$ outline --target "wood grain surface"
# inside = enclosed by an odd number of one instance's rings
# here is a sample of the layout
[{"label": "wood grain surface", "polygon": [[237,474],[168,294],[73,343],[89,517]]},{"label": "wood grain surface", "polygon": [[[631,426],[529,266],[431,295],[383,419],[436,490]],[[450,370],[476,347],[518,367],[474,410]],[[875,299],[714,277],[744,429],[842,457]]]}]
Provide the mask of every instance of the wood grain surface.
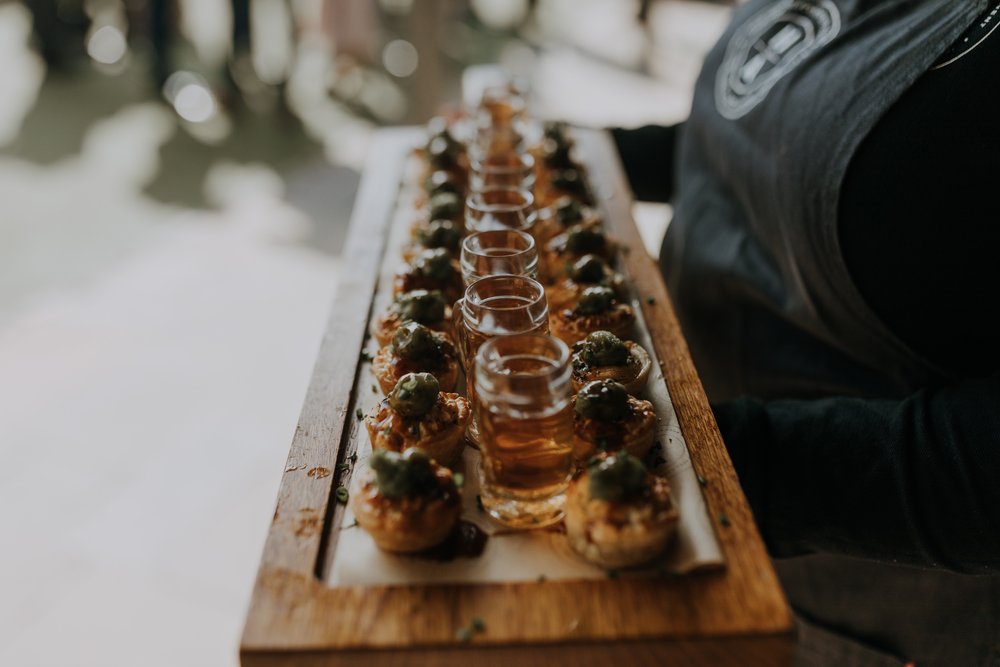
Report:
[{"label": "wood grain surface", "polygon": [[[613,658],[639,664],[738,665],[786,665],[790,660],[792,623],[790,613],[727,454],[655,262],[647,254],[630,214],[631,198],[616,151],[606,133],[577,130],[575,135],[591,177],[601,193],[611,232],[632,250],[623,259],[642,307],[696,472],[706,480],[703,492],[727,562],[725,570],[658,579],[500,584],[330,588],[321,579],[333,552],[343,508],[332,499],[337,484],[347,484],[333,471],[351,452],[340,451],[346,433],[359,426],[349,410],[379,267],[406,152],[424,136],[419,128],[381,131],[372,149],[355,206],[340,287],[292,445],[245,626],[240,653],[244,665],[455,664],[473,659],[484,665],[516,662],[532,665],[572,659],[575,664],[608,664]],[[477,616],[485,622],[485,631],[462,643],[455,634]]]}]

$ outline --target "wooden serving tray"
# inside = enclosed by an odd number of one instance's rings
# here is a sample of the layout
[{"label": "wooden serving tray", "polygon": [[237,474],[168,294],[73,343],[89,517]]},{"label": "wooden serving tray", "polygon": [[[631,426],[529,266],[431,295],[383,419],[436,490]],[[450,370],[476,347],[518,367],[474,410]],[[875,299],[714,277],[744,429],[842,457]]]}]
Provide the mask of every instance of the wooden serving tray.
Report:
[{"label": "wooden serving tray", "polygon": [[[474,660],[477,667],[510,663],[600,665],[623,660],[642,665],[788,665],[792,654],[791,615],[724,446],[655,262],[647,255],[630,213],[632,200],[614,145],[606,132],[575,129],[574,135],[611,233],[633,250],[622,257],[640,303],[696,473],[706,480],[703,492],[710,516],[718,520],[717,533],[727,564],[723,570],[668,578],[490,584],[331,587],[324,583],[345,509],[334,497],[336,487],[348,484],[337,468],[351,454],[344,445],[359,422],[350,411],[355,392],[369,390],[371,378],[359,372],[367,325],[407,155],[425,136],[422,127],[378,131],[371,150],[352,218],[340,286],[291,447],[242,638],[241,657],[243,666],[381,664],[463,665]],[[455,632],[478,616],[486,629],[461,642]]]}]

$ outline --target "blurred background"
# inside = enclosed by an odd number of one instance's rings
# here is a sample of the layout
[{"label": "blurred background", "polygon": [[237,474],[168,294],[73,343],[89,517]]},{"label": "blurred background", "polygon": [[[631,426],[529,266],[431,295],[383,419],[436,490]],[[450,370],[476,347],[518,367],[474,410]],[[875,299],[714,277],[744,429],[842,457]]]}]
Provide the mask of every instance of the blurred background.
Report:
[{"label": "blurred background", "polygon": [[[0,527],[0,665],[235,665],[243,618],[294,426],[337,285],[339,260],[370,137],[380,126],[423,123],[442,108],[461,104],[461,72],[470,66],[495,62],[531,84],[535,114],[598,127],[680,122],[686,115],[700,60],[727,23],[727,5],[689,0],[68,0],[0,1]],[[634,212],[653,251],[669,220],[668,207],[639,204]]]}]

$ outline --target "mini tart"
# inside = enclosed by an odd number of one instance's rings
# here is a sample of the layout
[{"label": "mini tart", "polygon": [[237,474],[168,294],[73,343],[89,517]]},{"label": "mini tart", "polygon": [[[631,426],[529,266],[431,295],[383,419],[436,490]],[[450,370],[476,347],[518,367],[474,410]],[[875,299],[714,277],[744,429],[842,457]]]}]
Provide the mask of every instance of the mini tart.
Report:
[{"label": "mini tart", "polygon": [[350,496],[350,505],[360,527],[372,537],[378,547],[386,551],[400,553],[412,553],[425,550],[443,542],[453,530],[461,512],[461,497],[449,469],[441,466],[434,466],[436,486],[428,493],[402,498],[387,498],[379,490],[374,472],[369,468],[361,469],[355,479]]},{"label": "mini tart", "polygon": [[623,303],[613,303],[609,309],[603,312],[594,314],[580,314],[576,308],[564,308],[554,311],[550,311],[549,321],[551,333],[571,346],[578,342],[594,331],[609,331],[624,340],[630,338],[635,320],[635,315],[631,306]]},{"label": "mini tart", "polygon": [[[588,184],[587,173],[581,165],[561,169],[548,167],[544,169],[544,175],[540,178],[536,178],[536,203],[540,206],[547,206],[561,199],[568,197],[587,205],[592,205],[594,201],[593,194]],[[574,171],[577,177],[571,184],[561,184],[560,179],[572,174]]]},{"label": "mini tart", "polygon": [[[547,155],[544,148],[540,147],[534,152],[536,160],[536,205],[547,206],[565,198],[571,198],[588,205],[593,204],[593,196],[589,183],[589,176],[585,167],[572,157],[572,147],[567,147],[569,152],[563,155],[563,160],[553,160],[551,155]],[[561,182],[568,177],[569,181]]]},{"label": "mini tart", "polygon": [[[371,332],[381,348],[390,344],[393,335],[400,325],[407,321],[391,305],[372,323]],[[450,305],[445,307],[445,317],[439,322],[419,322],[434,331],[452,336],[452,310]]]},{"label": "mini tart", "polygon": [[464,226],[451,220],[434,220],[421,223],[413,229],[413,241],[403,249],[402,253],[404,261],[411,262],[423,251],[441,248],[453,259],[458,259],[461,249],[461,243],[464,232]]},{"label": "mini tart", "polygon": [[[567,226],[561,222],[555,212],[555,205],[541,209],[538,215],[532,233],[542,248],[550,241],[567,230]],[[593,209],[585,208],[583,217],[571,224],[587,228],[599,227],[602,223],[601,219]]]},{"label": "mini tart", "polygon": [[[403,260],[408,263],[414,259],[422,252],[428,249],[426,246],[422,245],[418,242],[415,242],[404,247],[401,253]],[[445,248],[451,256],[457,260],[460,255],[460,245],[457,249]]]},{"label": "mini tart", "polygon": [[624,365],[590,365],[581,356],[583,341],[573,344],[572,369],[571,379],[574,392],[578,392],[589,382],[600,380],[611,380],[621,383],[629,394],[635,395],[644,392],[652,365],[651,357],[643,347],[631,341],[623,341],[629,352],[629,356]]},{"label": "mini tart", "polygon": [[574,427],[573,448],[574,458],[582,463],[601,451],[617,451],[623,449],[636,458],[643,460],[655,441],[657,419],[651,402],[639,399],[630,395],[628,399],[630,411],[628,416],[621,420],[607,421],[583,417],[574,411]]},{"label": "mini tart", "polygon": [[373,448],[401,452],[413,447],[420,448],[441,465],[452,466],[458,463],[465,446],[465,432],[471,418],[471,409],[468,401],[456,393],[440,392],[434,405],[428,413],[420,417],[406,417],[390,407],[388,398],[382,400],[364,421]]},{"label": "mini tart", "polygon": [[450,160],[435,165],[431,163],[430,155],[426,148],[418,148],[413,153],[421,162],[419,177],[420,182],[424,182],[434,171],[447,171],[457,183],[461,185],[464,190],[467,186],[469,172],[470,170],[469,159],[466,151],[462,150]]},{"label": "mini tart", "polygon": [[609,287],[614,291],[617,298],[622,302],[628,299],[628,291],[624,277],[618,273],[610,271],[603,280],[593,284],[577,282],[568,277],[557,283],[546,287],[546,296],[550,311],[557,311],[563,308],[569,307],[576,302],[584,289],[597,285]]},{"label": "mini tart", "polygon": [[448,278],[444,280],[437,280],[420,272],[411,265],[407,265],[395,274],[393,281],[393,297],[398,296],[403,293],[419,289],[434,290],[440,290],[447,301],[453,303],[463,296],[465,288],[462,278],[461,269],[457,260],[451,260],[452,270]]},{"label": "mini tart", "polygon": [[[606,237],[602,248],[591,248],[585,251],[577,252],[572,251],[567,248],[567,242],[570,232],[567,231],[559,234],[544,244],[541,258],[546,268],[546,279],[549,284],[554,284],[566,277],[567,267],[580,258],[587,254],[593,254],[604,260],[610,265],[614,264],[618,244]],[[586,228],[600,229],[600,225],[592,225]],[[579,225],[574,226],[584,228]]]},{"label": "mini tart", "polygon": [[427,142],[423,147],[416,149],[415,153],[422,162],[423,172],[421,176],[421,182],[434,171],[441,170],[449,172],[459,182],[464,183],[468,173],[469,164],[467,152],[465,146],[455,138],[452,132],[451,124],[447,119],[438,118],[432,119],[428,126],[429,135]]},{"label": "mini tart", "polygon": [[[410,224],[409,233],[410,239],[408,245],[403,249],[404,260],[408,262],[411,261],[406,255],[414,257],[421,251],[427,249],[419,243],[419,236],[430,225],[431,221],[423,212],[422,214],[414,218]],[[454,219],[447,218],[460,230],[463,236],[467,234],[463,218]],[[459,243],[459,254],[461,245]]]},{"label": "mini tart", "polygon": [[568,488],[564,521],[569,542],[573,549],[588,561],[603,568],[613,569],[634,567],[648,563],[663,554],[675,530],[679,515],[672,501],[669,485],[665,479],[647,472],[646,492],[640,497],[633,500],[617,502],[595,498],[590,494],[588,475],[584,473],[573,480]]},{"label": "mini tart", "polygon": [[[426,249],[419,244],[419,237],[421,233],[426,231],[432,221],[425,214],[419,216],[412,220],[410,227],[410,231],[411,243],[409,248],[416,248],[417,252]],[[464,235],[466,231],[464,221],[464,214],[456,219],[452,218],[444,218],[453,223],[459,230]],[[461,246],[459,242],[459,253]]]},{"label": "mini tart", "polygon": [[427,372],[433,374],[438,381],[441,391],[448,392],[454,391],[457,383],[459,363],[458,365],[456,348],[447,334],[434,332],[439,341],[437,358],[410,360],[397,355],[390,344],[379,349],[372,362],[372,370],[383,393],[388,395],[402,376],[412,372]]},{"label": "mini tart", "polygon": [[417,198],[414,202],[417,208],[416,215],[411,224],[411,236],[416,238],[419,232],[424,229],[434,220],[448,220],[455,224],[464,233],[464,207],[465,198],[454,192],[439,192],[424,199]]},{"label": "mini tart", "polygon": [[464,174],[459,178],[452,172],[444,170],[428,171],[423,181],[423,187],[416,195],[413,203],[418,208],[424,207],[433,196],[442,192],[454,192],[463,202],[467,193],[467,182]]}]

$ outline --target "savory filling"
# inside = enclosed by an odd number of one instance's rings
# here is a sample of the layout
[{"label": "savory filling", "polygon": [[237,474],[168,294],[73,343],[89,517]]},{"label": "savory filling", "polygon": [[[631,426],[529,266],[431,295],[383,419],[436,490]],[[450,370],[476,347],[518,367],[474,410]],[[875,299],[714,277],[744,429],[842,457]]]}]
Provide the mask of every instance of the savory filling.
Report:
[{"label": "savory filling", "polygon": [[578,437],[594,446],[598,452],[622,449],[633,443],[647,438],[655,424],[655,415],[651,403],[631,396],[622,384],[613,381],[599,380],[588,384],[575,396],[575,432]]},{"label": "savory filling", "polygon": [[[440,392],[434,394],[430,407],[424,412],[415,414],[406,412],[405,404],[424,400],[423,398],[413,399],[408,398],[399,400],[398,391],[394,390],[390,396],[382,401],[372,417],[373,445],[374,449],[385,449],[395,451],[403,451],[411,447],[418,447],[423,442],[444,435],[450,435],[468,419],[468,406],[457,394]],[[428,374],[413,374],[432,377]],[[435,379],[434,384],[436,390],[437,384]]]},{"label": "savory filling", "polygon": [[439,290],[424,290],[420,289],[404,293],[398,296],[394,302],[375,322],[372,327],[372,332],[381,346],[389,345],[396,330],[405,322],[414,321],[442,332],[448,330],[450,323],[450,308]]},{"label": "savory filling", "polygon": [[447,219],[434,219],[425,226],[417,228],[416,237],[419,244],[425,248],[434,249],[441,248],[447,250],[453,256],[457,254],[462,236],[461,230],[456,223]]},{"label": "savory filling", "polygon": [[390,346],[392,354],[390,365],[393,376],[399,378],[408,373],[424,371],[446,370],[455,362],[456,354],[454,347],[442,334],[436,333],[420,323],[411,321],[403,323],[394,333]]},{"label": "savory filling", "polygon": [[588,462],[585,474],[573,481],[567,495],[566,518],[567,535],[572,548],[589,561],[604,567],[630,567],[647,563],[656,558],[667,546],[679,516],[673,505],[667,480],[649,473],[640,460],[626,453],[597,455]]},{"label": "savory filling", "polygon": [[404,270],[396,275],[394,282],[394,292],[398,294],[420,289],[431,290],[441,290],[446,299],[458,299],[463,288],[460,269],[447,248],[442,247],[425,250],[419,253],[410,265]]},{"label": "savory filling", "polygon": [[[433,529],[445,533],[458,515],[460,496],[451,471],[434,463],[422,450],[414,448],[401,453],[382,450],[374,451],[369,463],[372,474],[364,479],[352,501],[362,527],[369,531],[388,532]],[[395,534],[394,541],[405,538],[404,534]],[[425,538],[426,534],[415,537]]]},{"label": "savory filling", "polygon": [[672,514],[674,510],[669,488],[666,480],[650,473],[640,460],[624,452],[594,457],[588,465],[585,492],[582,496],[584,514],[590,522],[606,523],[616,527],[631,525],[644,526],[663,519],[665,514]]},{"label": "savory filling", "polygon": [[555,333],[571,342],[593,331],[606,330],[621,335],[626,335],[634,322],[635,318],[632,308],[626,304],[619,303],[613,289],[608,287],[596,286],[584,289],[574,307],[561,309],[554,319]]}]

